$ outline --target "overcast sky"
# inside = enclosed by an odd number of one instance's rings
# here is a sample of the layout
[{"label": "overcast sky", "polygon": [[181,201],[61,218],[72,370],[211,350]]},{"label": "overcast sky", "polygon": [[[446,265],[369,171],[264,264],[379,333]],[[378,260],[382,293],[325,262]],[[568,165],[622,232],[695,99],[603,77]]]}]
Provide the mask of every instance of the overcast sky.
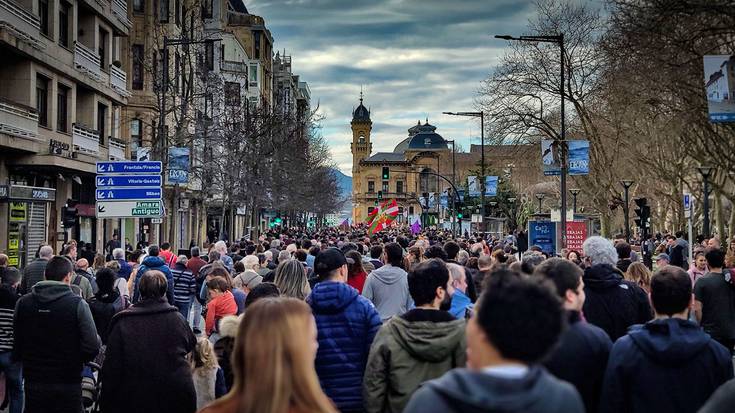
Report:
[{"label": "overcast sky", "polygon": [[357,105],[361,86],[365,95],[365,105],[371,108],[373,152],[392,151],[396,144],[407,136],[407,129],[428,117],[429,121],[445,139],[456,139],[468,151],[471,143],[479,143],[479,122],[470,118],[459,118],[443,115],[443,111],[475,110],[474,101],[481,82],[490,72],[508,43],[492,38],[494,34],[522,34],[534,9],[529,0],[273,0],[245,0],[249,11],[263,17],[274,38],[274,48],[293,57],[293,71],[310,84],[313,105],[319,104],[325,118],[322,123],[324,136],[330,145],[334,160],[342,171],[351,176],[352,159],[350,151],[351,133],[349,124],[353,107]]}]

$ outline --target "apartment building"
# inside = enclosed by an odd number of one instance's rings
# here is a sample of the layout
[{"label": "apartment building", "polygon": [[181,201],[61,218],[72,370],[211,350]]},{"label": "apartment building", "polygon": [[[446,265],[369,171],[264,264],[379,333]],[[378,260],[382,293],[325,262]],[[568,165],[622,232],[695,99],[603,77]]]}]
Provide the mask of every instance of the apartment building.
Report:
[{"label": "apartment building", "polygon": [[[121,114],[130,97],[127,71],[124,65],[126,51],[122,45],[132,26],[126,2],[122,0],[0,0],[0,128],[0,250],[11,256],[11,264],[22,266],[32,259],[41,243],[49,243],[58,249],[66,237],[96,244],[98,250],[102,250],[102,244],[121,224],[116,220],[99,220],[95,218],[93,187],[96,161],[126,159],[129,155],[129,149],[120,128]],[[74,227],[66,230],[61,225],[61,215],[68,200],[76,201],[79,219]]]}]

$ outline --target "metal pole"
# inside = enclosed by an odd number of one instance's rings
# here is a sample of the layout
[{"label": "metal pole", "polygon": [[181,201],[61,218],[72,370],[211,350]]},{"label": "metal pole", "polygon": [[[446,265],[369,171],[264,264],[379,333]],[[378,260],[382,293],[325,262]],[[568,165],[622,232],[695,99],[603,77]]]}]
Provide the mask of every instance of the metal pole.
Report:
[{"label": "metal pole", "polygon": [[565,59],[564,36],[562,32],[559,40],[561,55],[560,64],[561,85],[560,83],[561,106],[560,110],[561,120],[561,182],[560,186],[561,198],[561,226],[562,230],[561,243],[561,248],[566,248],[567,240],[567,218],[566,214],[567,204],[567,176],[568,170],[567,155],[567,143],[565,135],[566,131],[565,118],[565,95],[564,91],[565,77]]},{"label": "metal pole", "polygon": [[484,129],[484,111],[480,111],[481,127],[481,192],[481,223],[480,227],[483,234],[483,239],[485,236],[486,229],[485,222],[485,152]]},{"label": "metal pole", "polygon": [[573,193],[573,213],[575,213],[576,215],[577,209],[577,194],[575,193]]},{"label": "metal pole", "polygon": [[703,233],[705,237],[709,237],[710,235],[709,207],[709,174],[703,174],[704,195],[703,204]]},{"label": "metal pole", "polygon": [[692,221],[691,210],[688,217],[688,245],[689,243],[688,253],[689,263],[693,265],[693,225]]},{"label": "metal pole", "polygon": [[629,213],[629,187],[624,184],[624,190],[625,206],[624,211],[625,217],[624,215],[625,230],[626,242],[630,242],[630,236]]}]

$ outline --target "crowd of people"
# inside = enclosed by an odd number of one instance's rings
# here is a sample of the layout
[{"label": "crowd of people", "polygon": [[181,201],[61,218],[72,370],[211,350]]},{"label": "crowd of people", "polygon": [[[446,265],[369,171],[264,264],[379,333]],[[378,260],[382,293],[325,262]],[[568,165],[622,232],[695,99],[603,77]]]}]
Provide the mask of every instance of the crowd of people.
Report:
[{"label": "crowd of people", "polygon": [[92,260],[77,256],[77,245],[72,240],[57,255],[51,246],[40,246],[36,259],[18,271],[0,253],[0,365],[5,385],[5,402],[11,413],[83,412],[260,413],[351,412],[735,412],[735,386],[732,357],[735,345],[735,281],[728,268],[735,266],[735,241],[724,251],[715,239],[699,241],[690,266],[679,233],[656,244],[655,273],[626,240],[588,237],[580,251],[566,249],[557,256],[532,245],[526,249],[513,234],[500,239],[475,234],[453,239],[449,233],[430,231],[414,234],[395,229],[371,236],[361,228],[331,229],[314,232],[294,228],[266,234],[256,241],[216,242],[177,256],[167,242],[128,252],[113,243],[107,257]]}]

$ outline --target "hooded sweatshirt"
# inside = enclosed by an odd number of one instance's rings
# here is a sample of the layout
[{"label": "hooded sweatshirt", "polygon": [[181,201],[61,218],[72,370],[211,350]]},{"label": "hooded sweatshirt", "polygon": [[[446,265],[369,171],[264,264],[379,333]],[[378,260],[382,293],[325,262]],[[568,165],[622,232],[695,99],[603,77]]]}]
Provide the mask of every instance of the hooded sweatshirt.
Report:
[{"label": "hooded sweatshirt", "polygon": [[613,346],[606,371],[599,412],[664,412],[669,413],[697,411],[720,385],[734,376],[729,352],[692,322],[676,318],[654,320],[644,325],[637,325],[631,328],[629,334],[619,339]]},{"label": "hooded sweatshirt", "polygon": [[466,369],[453,369],[438,379],[430,381],[417,390],[406,407],[403,413],[484,413],[489,412],[518,413],[584,413],[584,407],[581,399],[575,388],[571,384],[558,380],[541,367],[532,366],[524,376],[518,379],[502,378],[479,371],[473,371]]},{"label": "hooded sweatshirt", "polygon": [[458,320],[446,311],[421,309],[417,308],[401,316],[392,318],[382,326],[375,338],[368,360],[363,386],[366,411],[370,413],[389,412],[401,412],[418,386],[425,381],[437,378],[453,368],[464,366],[466,362],[464,320]]},{"label": "hooded sweatshirt", "polygon": [[169,267],[167,266],[162,258],[157,256],[147,256],[139,267],[136,276],[134,283],[133,297],[132,302],[137,303],[140,299],[138,284],[144,273],[149,270],[157,270],[162,272],[166,276],[168,285],[166,293],[166,297],[170,305],[174,305],[174,283],[172,274]]},{"label": "hooded sweatshirt", "polygon": [[317,326],[319,346],[315,361],[315,368],[323,390],[341,412],[363,412],[362,382],[369,351],[374,338],[381,325],[380,317],[372,304],[364,297],[360,296],[356,290],[345,283],[327,280],[317,283],[306,301],[311,307]]},{"label": "hooded sweatshirt", "polygon": [[603,329],[613,341],[626,334],[628,327],[632,325],[645,323],[653,317],[647,294],[635,283],[624,280],[619,270],[611,265],[607,264],[596,264],[586,269],[584,275],[584,290],[586,297],[583,307],[583,313],[587,321]]},{"label": "hooded sweatshirt", "polygon": [[401,268],[387,264],[373,271],[369,274],[363,287],[362,295],[373,303],[378,311],[382,320],[386,320],[396,315],[404,313],[413,308],[414,304],[408,289],[407,273]]}]

